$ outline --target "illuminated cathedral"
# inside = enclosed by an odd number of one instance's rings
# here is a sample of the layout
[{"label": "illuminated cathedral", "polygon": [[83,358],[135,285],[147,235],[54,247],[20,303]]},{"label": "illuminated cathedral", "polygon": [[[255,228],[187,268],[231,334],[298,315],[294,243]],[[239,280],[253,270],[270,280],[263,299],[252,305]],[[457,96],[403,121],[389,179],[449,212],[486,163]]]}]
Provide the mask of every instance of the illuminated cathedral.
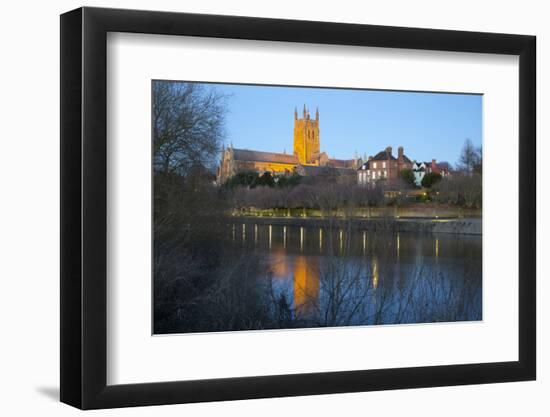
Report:
[{"label": "illuminated cathedral", "polygon": [[223,150],[221,161],[218,171],[218,183],[222,184],[228,179],[239,172],[252,171],[260,173],[269,172],[274,175],[283,175],[295,173],[302,175],[314,175],[324,168],[331,168],[352,173],[362,164],[358,158],[348,160],[332,159],[324,152],[320,152],[320,125],[319,110],[316,108],[315,118],[310,117],[309,109],[304,105],[301,119],[296,108],[294,112],[294,127],[293,150],[292,154],[259,151],[233,148],[233,146]]}]

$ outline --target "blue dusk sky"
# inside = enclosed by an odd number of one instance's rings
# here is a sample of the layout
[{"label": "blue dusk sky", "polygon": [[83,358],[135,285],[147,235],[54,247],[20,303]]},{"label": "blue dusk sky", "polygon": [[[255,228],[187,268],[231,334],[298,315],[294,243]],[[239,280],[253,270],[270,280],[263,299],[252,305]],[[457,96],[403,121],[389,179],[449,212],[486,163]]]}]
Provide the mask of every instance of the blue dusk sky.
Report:
[{"label": "blue dusk sky", "polygon": [[298,114],[300,118],[304,104],[309,108],[311,117],[315,118],[315,109],[319,107],[321,151],[325,151],[331,158],[352,159],[357,151],[359,156],[373,155],[391,145],[396,156],[398,146],[403,146],[407,156],[413,160],[428,161],[434,158],[438,161],[447,161],[454,165],[458,160],[461,149],[466,138],[470,139],[476,147],[482,144],[482,95],[429,93],[292,87],[222,84],[211,84],[212,88],[228,95],[228,112],[226,122],[226,144],[232,143],[234,147],[264,151],[293,153],[294,108],[298,107]]}]

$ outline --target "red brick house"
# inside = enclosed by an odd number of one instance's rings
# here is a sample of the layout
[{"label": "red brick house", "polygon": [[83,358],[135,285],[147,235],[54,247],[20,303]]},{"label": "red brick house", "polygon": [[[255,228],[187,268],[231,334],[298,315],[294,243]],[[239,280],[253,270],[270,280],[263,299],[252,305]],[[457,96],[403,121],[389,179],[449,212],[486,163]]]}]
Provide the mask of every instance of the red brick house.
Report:
[{"label": "red brick house", "polygon": [[403,147],[399,146],[397,158],[392,155],[392,149],[389,145],[385,150],[381,151],[374,156],[369,156],[367,161],[360,166],[357,172],[358,178],[358,184],[363,185],[373,185],[380,181],[385,181],[386,184],[396,183],[400,176],[401,171],[404,169],[412,169],[413,163],[404,153]]}]

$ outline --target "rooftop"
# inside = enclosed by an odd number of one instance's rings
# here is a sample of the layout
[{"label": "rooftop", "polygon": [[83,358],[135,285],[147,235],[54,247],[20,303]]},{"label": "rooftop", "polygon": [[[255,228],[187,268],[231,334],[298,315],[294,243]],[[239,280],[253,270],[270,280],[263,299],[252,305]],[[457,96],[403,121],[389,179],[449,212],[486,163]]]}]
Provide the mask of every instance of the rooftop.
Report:
[{"label": "rooftop", "polygon": [[298,159],[295,155],[291,154],[281,153],[267,152],[257,151],[242,149],[233,149],[234,160],[249,161],[264,162],[268,162],[290,164],[298,164]]},{"label": "rooftop", "polygon": [[[388,152],[385,150],[383,150],[376,154],[372,159],[376,161],[381,160],[383,161],[388,160]],[[393,155],[389,154],[389,159],[393,160],[397,160],[396,159]]]}]

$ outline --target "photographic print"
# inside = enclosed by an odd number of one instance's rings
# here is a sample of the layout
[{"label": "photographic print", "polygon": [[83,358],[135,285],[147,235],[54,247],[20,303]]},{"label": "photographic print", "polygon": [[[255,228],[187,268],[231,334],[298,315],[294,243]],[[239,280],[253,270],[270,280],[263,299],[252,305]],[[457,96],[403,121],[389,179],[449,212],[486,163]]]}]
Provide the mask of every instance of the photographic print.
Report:
[{"label": "photographic print", "polygon": [[234,84],[152,80],[153,261],[153,334],[164,334],[431,323],[482,320],[482,95],[357,89]]}]

